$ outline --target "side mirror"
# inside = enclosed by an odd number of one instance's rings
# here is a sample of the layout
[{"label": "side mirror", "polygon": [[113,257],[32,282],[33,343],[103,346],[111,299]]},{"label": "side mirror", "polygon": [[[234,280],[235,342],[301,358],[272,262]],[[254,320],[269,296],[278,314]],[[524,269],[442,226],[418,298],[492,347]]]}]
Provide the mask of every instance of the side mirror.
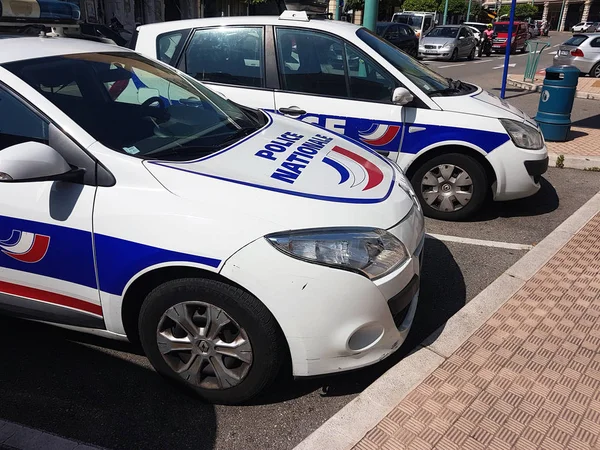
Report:
[{"label": "side mirror", "polygon": [[459,39],[459,40],[463,40],[464,38],[464,36],[460,36]]},{"label": "side mirror", "polygon": [[402,87],[399,87],[394,90],[392,97],[392,103],[396,105],[402,106],[408,104],[414,100],[414,96],[407,89]]},{"label": "side mirror", "polygon": [[73,169],[56,150],[47,145],[32,141],[30,141],[8,147],[0,151],[0,182],[23,182],[46,181],[82,181],[84,172],[84,169]]}]

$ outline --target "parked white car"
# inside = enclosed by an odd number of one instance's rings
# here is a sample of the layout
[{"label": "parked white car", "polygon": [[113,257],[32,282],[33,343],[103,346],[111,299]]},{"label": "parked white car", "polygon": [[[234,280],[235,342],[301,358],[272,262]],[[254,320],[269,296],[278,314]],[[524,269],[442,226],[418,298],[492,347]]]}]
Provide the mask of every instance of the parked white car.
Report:
[{"label": "parked white car", "polygon": [[280,115],[238,106],[165,64],[114,46],[67,38],[1,38],[0,69],[0,171],[0,310],[21,317],[54,323],[120,339],[139,340],[156,371],[195,390],[206,401],[237,404],[261,393],[275,378],[286,360],[297,377],[339,372],[372,364],[398,350],[409,332],[417,306],[424,233],[423,215],[409,183],[395,163],[337,134]]},{"label": "parked white car", "polygon": [[162,60],[212,87],[237,103],[296,118],[343,135],[377,151],[398,163],[412,183],[427,216],[448,220],[463,219],[475,213],[483,204],[491,188],[494,200],[510,200],[534,195],[540,189],[540,179],[548,164],[547,149],[536,122],[508,103],[472,84],[448,79],[415,60],[364,28],[344,22],[325,20],[311,20],[305,13],[287,12],[280,16],[252,16],[174,21],[141,26],[134,35],[135,49],[141,53]]},{"label": "parked white car", "polygon": [[593,26],[595,22],[591,21],[587,21],[583,22],[580,22],[575,25],[571,28],[571,32],[575,33],[576,32],[585,32],[589,29],[588,28]]}]

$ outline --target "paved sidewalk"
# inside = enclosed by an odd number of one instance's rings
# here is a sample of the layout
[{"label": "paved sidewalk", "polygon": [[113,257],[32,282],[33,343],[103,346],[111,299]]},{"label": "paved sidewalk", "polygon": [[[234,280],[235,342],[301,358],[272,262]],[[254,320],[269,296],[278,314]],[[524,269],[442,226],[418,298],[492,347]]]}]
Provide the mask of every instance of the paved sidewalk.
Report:
[{"label": "paved sidewalk", "polygon": [[505,303],[447,359],[419,384],[355,446],[355,450],[440,449],[585,449],[600,448],[600,212],[585,225]]},{"label": "paved sidewalk", "polygon": [[562,155],[564,167],[580,169],[597,170],[600,168],[600,138],[600,119],[597,128],[589,128],[572,126],[569,133],[568,140],[564,142],[546,142],[549,154],[549,163],[551,167],[556,167],[558,157]]},{"label": "paved sidewalk", "polygon": [[[600,79],[589,77],[580,77],[578,83],[576,97],[591,100],[600,100]],[[533,91],[541,91],[544,77],[544,71],[540,71],[536,75],[533,82],[527,82],[523,81],[523,74],[508,74],[507,84],[523,89]]]}]

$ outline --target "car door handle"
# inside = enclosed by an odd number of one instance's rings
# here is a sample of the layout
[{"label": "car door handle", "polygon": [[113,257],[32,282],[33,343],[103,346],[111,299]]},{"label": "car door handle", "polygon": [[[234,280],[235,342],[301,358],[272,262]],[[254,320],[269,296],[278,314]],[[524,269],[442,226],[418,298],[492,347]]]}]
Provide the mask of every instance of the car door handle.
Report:
[{"label": "car door handle", "polygon": [[285,107],[279,108],[279,112],[286,115],[294,116],[298,116],[306,114],[306,111],[294,106],[290,107]]}]

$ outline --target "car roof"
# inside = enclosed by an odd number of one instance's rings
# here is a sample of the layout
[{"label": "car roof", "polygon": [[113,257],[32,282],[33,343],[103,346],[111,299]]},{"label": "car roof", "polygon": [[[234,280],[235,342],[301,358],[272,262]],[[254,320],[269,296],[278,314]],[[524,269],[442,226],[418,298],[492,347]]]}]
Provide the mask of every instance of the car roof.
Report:
[{"label": "car roof", "polygon": [[446,25],[436,25],[435,28],[454,28],[463,26],[464,25],[455,24],[457,25],[448,24]]},{"label": "car roof", "polygon": [[0,64],[17,61],[31,59],[54,56],[82,53],[88,53],[118,51],[130,51],[127,49],[114,45],[106,44],[80,39],[64,37],[14,37],[2,36],[0,59]]},{"label": "car roof", "polygon": [[340,33],[345,34],[349,32],[353,33],[360,27],[348,22],[323,19],[310,19],[309,21],[288,19],[282,19],[278,16],[273,15],[271,16],[237,16],[223,17],[205,18],[171,21],[142,25],[137,29],[147,31],[153,34],[157,34],[189,28],[229,25],[273,25],[317,28],[323,30],[329,31],[335,34]]}]

